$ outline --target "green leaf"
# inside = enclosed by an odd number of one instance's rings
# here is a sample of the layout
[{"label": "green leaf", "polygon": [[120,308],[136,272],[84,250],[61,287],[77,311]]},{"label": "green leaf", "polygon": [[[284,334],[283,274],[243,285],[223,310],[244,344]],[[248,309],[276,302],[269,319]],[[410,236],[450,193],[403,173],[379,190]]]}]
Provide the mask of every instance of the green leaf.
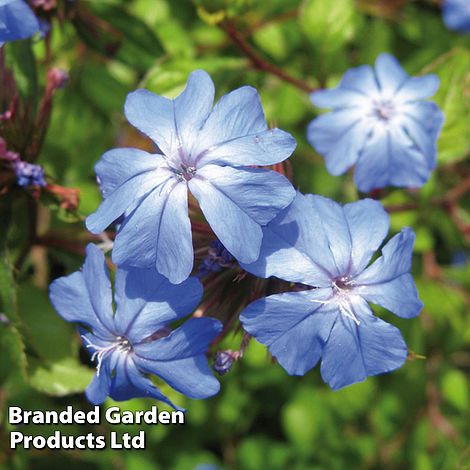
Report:
[{"label": "green leaf", "polygon": [[425,69],[426,73],[436,73],[442,82],[434,100],[441,108],[445,116],[445,121],[438,144],[438,162],[442,164],[458,161],[464,159],[470,151],[470,112],[470,54],[468,50],[460,49],[455,49],[437,59],[434,64]]},{"label": "green leaf", "polygon": [[155,62],[164,52],[159,40],[150,27],[138,18],[130,14],[125,6],[113,5],[108,5],[98,2],[92,2],[93,12],[89,11],[82,7],[74,19],[74,24],[80,37],[87,45],[105,56],[112,57],[143,72]]},{"label": "green leaf", "polygon": [[286,38],[281,24],[272,24],[264,27],[254,32],[253,38],[258,47],[267,53],[276,60],[282,60],[287,58],[289,52]]},{"label": "green leaf", "polygon": [[13,269],[6,251],[3,247],[3,241],[0,241],[0,349],[1,353],[0,368],[0,385],[13,375],[19,372],[26,378],[26,357],[24,351],[23,339],[18,330],[18,320],[16,300],[16,288],[13,277]]},{"label": "green leaf", "polygon": [[445,373],[442,379],[441,386],[444,399],[460,411],[466,411],[469,404],[469,384],[466,375],[458,370],[450,370]]},{"label": "green leaf", "polygon": [[28,342],[39,356],[45,359],[52,360],[56,360],[70,356],[77,351],[76,343],[74,340],[75,332],[75,328],[70,324],[61,319],[55,311],[50,303],[46,292],[30,284],[25,284],[20,287],[19,292],[18,300],[20,316],[23,322],[22,327],[24,335]]},{"label": "green leaf", "polygon": [[36,103],[38,87],[38,82],[35,59],[31,46],[31,42],[27,39],[22,41],[16,41],[9,43],[7,48],[5,48],[7,52],[7,64],[13,71],[16,85],[23,98],[32,102]]},{"label": "green leaf", "polygon": [[24,379],[26,372],[26,358],[22,338],[16,327],[12,324],[1,321],[0,324],[0,349],[1,353],[0,368],[0,386],[8,379],[19,372],[21,373]]},{"label": "green leaf", "polygon": [[355,35],[358,24],[360,18],[358,14],[353,0],[307,0],[299,15],[300,26],[306,36],[312,44],[321,51],[327,53],[340,49],[343,45],[351,40]]},{"label": "green leaf", "polygon": [[83,392],[91,380],[93,375],[94,371],[82,365],[75,359],[69,357],[49,364],[35,366],[31,372],[30,377],[30,384],[37,390],[43,393],[54,396],[65,396],[70,394]]},{"label": "green leaf", "polygon": [[318,439],[321,434],[322,423],[325,417],[324,415],[325,407],[321,404],[322,398],[314,389],[304,387],[299,390],[292,401],[289,402],[282,410],[282,423],[284,431],[289,438],[301,453],[308,454],[314,451],[314,442]]}]

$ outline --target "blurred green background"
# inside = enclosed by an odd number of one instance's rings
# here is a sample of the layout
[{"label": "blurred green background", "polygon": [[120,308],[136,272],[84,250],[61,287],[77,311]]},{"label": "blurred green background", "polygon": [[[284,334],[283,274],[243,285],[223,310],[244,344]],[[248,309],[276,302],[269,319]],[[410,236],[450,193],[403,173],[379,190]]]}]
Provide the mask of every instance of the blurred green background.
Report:
[{"label": "blurred green background", "polygon": [[[69,72],[69,84],[55,94],[50,124],[38,161],[57,185],[81,190],[78,212],[70,215],[56,200],[41,197],[40,204],[20,191],[0,196],[2,214],[0,283],[1,289],[0,354],[0,468],[29,469],[77,468],[145,470],[192,470],[199,464],[213,464],[223,469],[257,470],[372,469],[470,469],[470,265],[469,261],[470,225],[470,167],[470,37],[446,31],[438,2],[430,0],[194,0],[60,1],[49,13],[53,26],[49,38],[6,45],[6,54],[23,98],[35,106],[44,88],[47,69],[54,65]],[[401,329],[413,356],[401,370],[334,393],[322,382],[317,368],[303,378],[289,376],[270,360],[264,347],[251,340],[244,357],[221,380],[221,394],[204,402],[186,399],[162,385],[163,392],[188,411],[185,426],[148,426],[146,451],[48,451],[9,449],[7,406],[15,405],[30,409],[90,409],[82,393],[93,373],[73,327],[60,319],[49,304],[46,287],[53,278],[77,270],[83,262],[83,249],[88,237],[81,220],[101,202],[92,167],[104,151],[114,146],[148,147],[148,143],[124,122],[123,105],[126,94],[140,86],[173,98],[181,91],[190,72],[201,67],[213,76],[218,96],[247,83],[259,89],[268,122],[294,134],[299,144],[292,158],[295,185],[303,192],[319,193],[344,203],[359,198],[350,173],[342,177],[329,176],[322,160],[306,142],[305,128],[318,111],[310,103],[307,89],[335,85],[348,68],[373,61],[381,51],[394,54],[410,74],[434,72],[441,77],[441,87],[435,98],[447,117],[439,143],[439,165],[430,181],[419,191],[387,190],[378,195],[392,213],[392,231],[411,225],[417,233],[414,267],[419,293],[426,306],[419,318],[405,322],[383,311],[377,312]],[[140,426],[110,426],[96,428],[71,425],[59,428],[66,434],[107,433],[111,430],[136,433]],[[122,409],[144,410],[156,402],[139,399],[120,404]],[[241,339],[241,331],[231,333],[221,347],[237,349]],[[23,433],[51,434],[56,427],[22,426]],[[26,249],[26,257],[16,267],[12,266]]]}]

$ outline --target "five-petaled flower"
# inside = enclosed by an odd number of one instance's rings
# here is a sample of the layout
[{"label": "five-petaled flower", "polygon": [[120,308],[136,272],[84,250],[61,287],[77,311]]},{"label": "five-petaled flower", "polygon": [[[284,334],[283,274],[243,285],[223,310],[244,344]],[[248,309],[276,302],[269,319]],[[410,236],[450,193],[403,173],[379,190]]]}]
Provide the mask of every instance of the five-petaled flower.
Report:
[{"label": "five-petaled flower", "polygon": [[193,252],[191,228],[188,212],[188,188],[198,201],[204,215],[220,241],[235,258],[246,263],[255,261],[258,257],[262,239],[262,228],[294,199],[295,191],[287,179],[274,171],[250,167],[268,165],[282,161],[290,156],[296,145],[292,135],[278,129],[268,129],[258,94],[254,88],[245,86],[222,97],[213,108],[214,84],[205,71],[196,71],[190,75],[185,89],[174,101],[142,89],[129,94],[125,106],[125,114],[130,123],[152,139],[158,147],[160,153],[152,154],[136,149],[115,149],[105,153],[95,169],[100,182],[104,200],[96,212],[87,218],[87,228],[94,233],[99,233],[119,218],[120,223],[113,250],[113,260],[117,265],[147,268],[152,266],[175,283],[181,282],[189,276],[193,266]]},{"label": "five-petaled flower", "polygon": [[38,20],[29,6],[24,0],[0,0],[0,47],[4,42],[8,42],[28,38],[32,36],[40,30],[40,25]]},{"label": "five-petaled flower", "polygon": [[210,318],[192,318],[173,331],[168,328],[168,324],[192,312],[198,303],[202,294],[202,286],[196,278],[190,278],[180,285],[173,285],[153,269],[147,270],[133,268],[117,270],[114,284],[116,312],[113,312],[113,300],[110,280],[103,253],[94,245],[87,246],[87,256],[82,270],[54,281],[50,288],[50,298],[57,312],[67,321],[79,323],[84,344],[97,364],[97,371],[86,391],[87,398],[94,404],[101,404],[108,395],[115,400],[121,401],[136,397],[152,397],[174,406],[144,374],[154,374],[166,381],[172,388],[191,398],[206,398],[218,392],[220,385],[212,374],[205,355],[209,344],[221,330],[220,321]]},{"label": "five-petaled flower", "polygon": [[342,206],[331,200],[318,196],[298,194],[291,206],[283,211],[266,228],[259,261],[243,267],[256,275],[263,277],[275,276],[282,279],[315,287],[311,290],[273,295],[250,304],[240,316],[244,329],[265,345],[289,374],[302,376],[321,360],[321,375],[334,390],[364,380],[369,376],[387,372],[402,366],[407,356],[407,347],[398,329],[373,315],[368,302],[379,305],[404,318],[416,317],[422,308],[410,270],[414,236],[411,229],[405,228],[382,248],[382,256],[369,263],[389,231],[389,217],[379,202],[367,199]]},{"label": "five-petaled flower", "polygon": [[449,29],[461,32],[470,32],[470,2],[467,0],[444,0],[443,7],[443,19],[445,24]]},{"label": "five-petaled flower", "polygon": [[411,77],[405,72],[395,58],[387,54],[382,54],[376,59],[375,70],[370,66],[366,65],[351,69],[344,75],[337,89],[317,91],[311,94],[312,103],[323,108],[332,108],[332,112],[321,115],[310,123],[307,132],[308,141],[325,159],[328,171],[334,175],[342,174],[355,164],[355,181],[358,188],[364,192],[389,185],[401,187],[420,187],[427,181],[436,163],[436,146],[444,116],[436,104],[423,100],[434,95],[439,86],[439,78],[434,75]]}]

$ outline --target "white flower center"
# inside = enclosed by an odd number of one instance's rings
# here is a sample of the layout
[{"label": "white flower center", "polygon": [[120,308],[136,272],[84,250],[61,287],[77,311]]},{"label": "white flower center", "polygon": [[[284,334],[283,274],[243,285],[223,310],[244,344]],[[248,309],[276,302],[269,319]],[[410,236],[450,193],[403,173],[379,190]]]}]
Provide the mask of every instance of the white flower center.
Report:
[{"label": "white flower center", "polygon": [[378,101],[374,100],[372,107],[372,115],[376,118],[385,123],[388,123],[396,114],[396,108],[394,104],[391,100],[382,100]]},{"label": "white flower center", "polygon": [[354,286],[347,277],[343,277],[334,280],[331,285],[333,293],[329,299],[325,300],[313,300],[313,302],[325,305],[333,303],[337,306],[342,314],[354,321],[356,325],[360,325],[360,321],[356,316],[351,305],[351,296],[354,295],[352,291]]},{"label": "white flower center", "polygon": [[107,355],[115,350],[121,353],[125,353],[126,354],[132,351],[132,345],[128,339],[122,336],[117,336],[114,341],[109,343],[109,345],[104,347],[93,344],[89,339],[84,336],[81,337],[86,341],[86,348],[88,349],[93,348],[94,352],[91,357],[91,361],[97,361],[97,376],[99,376],[102,362]]}]

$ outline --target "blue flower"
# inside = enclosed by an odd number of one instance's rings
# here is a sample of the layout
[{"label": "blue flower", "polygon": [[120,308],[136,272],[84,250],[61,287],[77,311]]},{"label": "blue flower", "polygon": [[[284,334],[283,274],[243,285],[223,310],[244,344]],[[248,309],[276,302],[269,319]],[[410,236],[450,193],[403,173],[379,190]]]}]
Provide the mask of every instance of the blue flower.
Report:
[{"label": "blue flower", "polygon": [[5,42],[6,42],[29,38],[39,31],[39,22],[31,9],[24,0],[0,0],[0,46]]},{"label": "blue flower", "polygon": [[19,160],[13,162],[13,166],[17,179],[17,184],[22,187],[37,186],[46,186],[46,182],[43,168],[39,165],[33,164]]},{"label": "blue flower", "polygon": [[444,0],[443,7],[443,19],[445,24],[448,29],[457,31],[462,32],[470,32],[470,2],[467,0]]},{"label": "blue flower", "polygon": [[108,395],[114,400],[121,401],[137,397],[152,397],[174,406],[144,374],[154,374],[166,381],[172,388],[191,398],[206,398],[219,392],[219,384],[211,372],[205,354],[210,343],[221,330],[221,325],[218,320],[207,318],[192,318],[172,332],[166,325],[192,312],[198,303],[202,294],[202,286],[196,278],[190,278],[177,287],[153,270],[117,269],[114,288],[115,315],[113,311],[113,298],[110,280],[103,253],[93,244],[87,246],[87,257],[82,270],[54,281],[50,288],[51,301],[60,316],[67,321],[79,323],[84,344],[97,364],[97,371],[86,391],[87,398],[94,404],[101,404]]},{"label": "blue flower", "polygon": [[411,229],[405,228],[382,248],[382,255],[371,264],[371,259],[382,243],[389,229],[389,217],[379,202],[367,199],[342,206],[328,199],[318,196],[298,194],[293,203],[265,228],[265,236],[259,261],[242,267],[254,274],[263,277],[274,276],[292,282],[299,282],[316,288],[311,290],[273,295],[250,304],[240,316],[244,329],[267,347],[290,375],[303,375],[321,361],[321,375],[334,390],[364,380],[369,376],[387,372],[402,366],[407,356],[407,347],[398,329],[373,315],[368,302],[379,305],[404,318],[411,318],[417,315],[422,307],[410,272],[414,235]]},{"label": "blue flower", "polygon": [[295,148],[295,140],[288,134],[278,129],[268,129],[257,91],[250,87],[242,87],[222,97],[212,110],[215,86],[205,71],[196,71],[190,75],[186,88],[174,101],[142,89],[129,94],[125,106],[126,119],[156,143],[160,153],[152,154],[136,149],[115,149],[105,153],[95,168],[101,184],[104,201],[95,213],[87,218],[87,228],[94,233],[99,233],[123,215],[123,221],[118,230],[113,251],[113,260],[116,264],[147,268],[152,266],[176,284],[189,277],[193,264],[193,252],[191,228],[188,212],[188,189],[192,192],[216,235],[231,254],[244,262],[252,262],[258,258],[262,237],[262,228],[293,200],[295,192],[287,179],[276,172],[249,167],[253,165],[270,165],[286,159]]},{"label": "blue flower", "polygon": [[321,115],[311,122],[307,131],[307,138],[316,151],[324,157],[328,171],[334,175],[342,174],[355,164],[355,181],[358,188],[364,192],[389,185],[401,187],[420,187],[427,181],[436,163],[436,143],[443,121],[443,114],[435,103],[422,100],[433,95],[439,87],[439,78],[433,74],[419,77],[409,77],[394,58],[386,53],[377,58],[375,69],[367,65],[351,69],[345,75],[336,89],[313,92],[311,98],[314,104],[323,108],[333,108],[332,112]]}]

